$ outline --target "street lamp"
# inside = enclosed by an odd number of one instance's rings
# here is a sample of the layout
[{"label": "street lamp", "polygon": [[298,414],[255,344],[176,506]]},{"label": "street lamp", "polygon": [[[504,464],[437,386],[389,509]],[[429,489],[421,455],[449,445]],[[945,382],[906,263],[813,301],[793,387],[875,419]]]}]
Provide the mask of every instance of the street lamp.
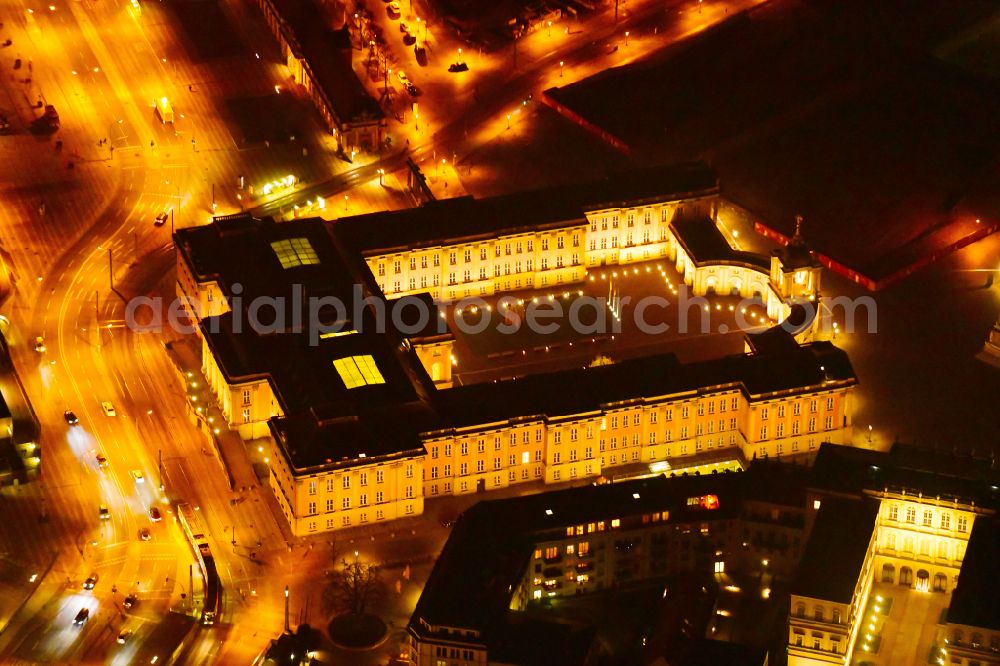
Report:
[{"label": "street lamp", "polygon": [[379,183],[380,185],[384,185],[383,179],[385,172],[386,171],[382,168],[378,168],[377,172],[379,176]]},{"label": "street lamp", "polygon": [[551,37],[551,33],[552,21],[548,21],[548,37]]},{"label": "street lamp", "polygon": [[508,114],[506,114],[507,123],[507,127],[508,131],[510,129],[510,125],[511,115],[509,112]]},{"label": "street lamp", "polygon": [[628,42],[629,36],[630,35],[629,31],[626,31],[625,34],[625,44],[626,48],[628,46]]},{"label": "street lamp", "polygon": [[564,61],[561,60],[559,63],[560,67],[560,77],[564,76],[563,75],[564,69]]}]

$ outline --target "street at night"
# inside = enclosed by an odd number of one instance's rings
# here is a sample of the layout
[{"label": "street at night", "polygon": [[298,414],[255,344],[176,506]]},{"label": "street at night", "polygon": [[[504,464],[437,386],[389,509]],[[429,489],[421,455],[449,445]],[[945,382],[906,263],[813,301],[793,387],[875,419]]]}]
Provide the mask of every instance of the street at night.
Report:
[{"label": "street at night", "polygon": [[0,0],[0,664],[340,664],[432,666],[1000,664],[1000,517],[1000,171],[997,150],[1000,11],[988,1],[765,0]]}]

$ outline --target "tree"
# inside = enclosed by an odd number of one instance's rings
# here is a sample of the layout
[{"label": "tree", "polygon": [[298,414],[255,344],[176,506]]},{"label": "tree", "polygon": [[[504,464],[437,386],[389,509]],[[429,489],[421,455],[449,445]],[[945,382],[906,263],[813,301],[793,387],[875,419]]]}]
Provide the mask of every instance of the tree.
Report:
[{"label": "tree", "polygon": [[331,571],[325,597],[326,605],[330,611],[358,615],[366,613],[374,603],[381,599],[385,591],[378,564],[363,562],[356,553],[352,560],[342,559],[339,569]]}]

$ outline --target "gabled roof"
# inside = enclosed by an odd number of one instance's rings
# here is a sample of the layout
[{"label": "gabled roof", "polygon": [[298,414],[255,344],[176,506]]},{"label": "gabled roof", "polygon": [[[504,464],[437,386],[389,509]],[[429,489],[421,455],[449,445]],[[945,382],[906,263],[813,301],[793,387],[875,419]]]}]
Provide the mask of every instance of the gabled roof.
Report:
[{"label": "gabled roof", "polygon": [[817,513],[799,569],[790,589],[791,594],[850,605],[859,579],[873,534],[878,511],[878,502],[866,499],[851,499],[831,497],[824,498]]}]

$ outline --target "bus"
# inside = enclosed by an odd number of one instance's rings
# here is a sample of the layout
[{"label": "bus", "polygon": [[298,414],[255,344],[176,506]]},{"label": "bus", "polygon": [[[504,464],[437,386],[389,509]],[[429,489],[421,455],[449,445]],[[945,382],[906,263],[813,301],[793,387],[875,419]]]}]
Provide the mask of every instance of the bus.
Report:
[{"label": "bus", "polygon": [[206,625],[214,624],[221,611],[222,589],[217,570],[197,508],[193,508],[185,503],[179,503],[177,507],[177,515],[186,538],[191,546],[200,569],[204,583],[204,598],[201,621]]}]

